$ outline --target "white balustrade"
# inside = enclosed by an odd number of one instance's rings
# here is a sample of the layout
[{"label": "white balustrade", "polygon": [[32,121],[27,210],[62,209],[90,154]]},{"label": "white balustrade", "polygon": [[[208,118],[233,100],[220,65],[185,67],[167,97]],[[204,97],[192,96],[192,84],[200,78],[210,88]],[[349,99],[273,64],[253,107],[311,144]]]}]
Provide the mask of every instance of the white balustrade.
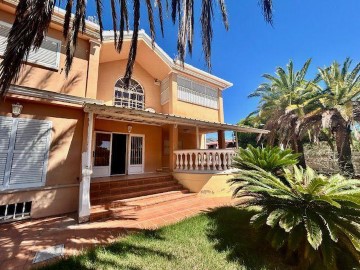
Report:
[{"label": "white balustrade", "polygon": [[222,171],[227,170],[232,168],[232,162],[233,158],[236,154],[234,150],[222,149],[211,149],[201,150],[195,149],[193,150],[180,150],[174,151],[175,159],[175,167],[176,171],[200,171],[204,172],[209,171]]}]

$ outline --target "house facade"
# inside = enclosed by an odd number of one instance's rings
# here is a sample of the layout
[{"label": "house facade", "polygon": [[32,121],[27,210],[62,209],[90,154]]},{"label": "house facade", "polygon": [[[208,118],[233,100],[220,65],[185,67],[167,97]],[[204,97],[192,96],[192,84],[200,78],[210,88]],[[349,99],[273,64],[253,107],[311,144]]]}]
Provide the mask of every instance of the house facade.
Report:
[{"label": "house facade", "polygon": [[[74,212],[78,213],[80,221],[88,221],[91,207],[91,184],[95,182],[112,182],[113,177],[169,174],[192,192],[200,192],[209,179],[218,175],[224,176],[231,165],[232,150],[225,150],[225,131],[262,133],[262,130],[225,124],[223,107],[222,92],[233,84],[189,65],[183,66],[172,60],[157,44],[152,48],[151,40],[143,30],[139,34],[138,52],[130,85],[126,88],[123,80],[132,33],[126,33],[122,53],[115,51],[112,31],[104,31],[104,42],[100,42],[98,25],[87,21],[86,30],[80,37],[69,77],[65,77],[65,42],[62,36],[63,11],[59,9],[54,13],[47,37],[38,51],[31,52],[21,71],[19,79],[11,86],[5,99],[0,104],[0,222],[30,217],[36,218]],[[13,21],[17,1],[5,0],[0,2],[0,62],[6,46],[6,36]],[[206,150],[205,134],[218,132],[219,149]],[[218,181],[215,186],[225,182]]]}]

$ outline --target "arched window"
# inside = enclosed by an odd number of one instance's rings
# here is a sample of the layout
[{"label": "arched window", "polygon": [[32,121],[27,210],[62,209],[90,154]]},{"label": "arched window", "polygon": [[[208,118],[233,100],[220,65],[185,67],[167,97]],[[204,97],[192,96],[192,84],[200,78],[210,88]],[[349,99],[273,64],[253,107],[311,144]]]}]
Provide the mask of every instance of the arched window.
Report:
[{"label": "arched window", "polygon": [[145,107],[145,100],[144,93],[143,89],[139,83],[132,79],[131,79],[128,87],[126,87],[125,82],[123,77],[116,82],[115,87],[115,106],[119,106],[129,108],[143,110]]}]

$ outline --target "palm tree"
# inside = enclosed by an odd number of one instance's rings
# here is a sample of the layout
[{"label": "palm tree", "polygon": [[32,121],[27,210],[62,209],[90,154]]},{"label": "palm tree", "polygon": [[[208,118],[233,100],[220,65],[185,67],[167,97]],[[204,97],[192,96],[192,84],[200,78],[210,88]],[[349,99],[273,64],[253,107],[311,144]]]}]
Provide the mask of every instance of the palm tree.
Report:
[{"label": "palm tree", "polygon": [[[22,60],[27,57],[33,45],[35,50],[39,48],[47,32],[55,6],[60,4],[61,0],[19,0],[16,10],[16,17],[9,34],[7,46],[0,67],[0,96],[4,96],[12,81],[17,80],[21,67]],[[115,47],[120,52],[122,48],[124,31],[130,28],[129,18],[131,17],[133,34],[125,76],[128,82],[131,76],[136,57],[141,5],[146,5],[148,21],[153,42],[156,38],[153,6],[150,0],[131,0],[129,5],[128,0],[109,0],[111,5]],[[163,5],[165,4],[167,10],[171,9],[171,17],[174,24],[178,21],[178,58],[183,64],[186,54],[186,49],[191,55],[193,43],[194,25],[194,0],[155,0],[155,5],[158,10],[159,22],[162,34],[164,36],[163,25]],[[63,28],[63,35],[66,40],[66,59],[65,70],[67,75],[71,67],[79,33],[84,31],[86,26],[85,21],[87,4],[87,0],[66,0],[66,13]],[[211,45],[213,34],[212,24],[214,15],[214,6],[216,1],[220,10],[225,28],[228,29],[228,21],[225,0],[202,0],[201,21],[202,44],[206,62],[209,68],[211,67]],[[266,21],[272,24],[272,0],[259,0]],[[94,0],[100,27],[100,38],[102,41],[103,19],[103,0]],[[75,14],[72,20],[71,11],[75,9]]]},{"label": "palm tree", "polygon": [[264,128],[270,130],[266,138],[270,145],[274,145],[276,142],[285,146],[290,146],[294,152],[302,154],[299,164],[305,168],[305,161],[303,153],[303,145],[301,140],[303,134],[299,128],[299,120],[305,113],[305,107],[313,98],[314,94],[313,90],[314,82],[305,79],[311,60],[312,59],[308,59],[299,71],[295,72],[292,60],[287,66],[287,71],[280,67],[277,67],[276,76],[265,74],[262,76],[269,81],[262,84],[248,97],[260,97],[258,110],[249,115],[257,115],[261,122],[265,123]]},{"label": "palm tree", "polygon": [[[354,69],[350,71],[351,61],[348,57],[341,66],[338,62],[335,62],[329,67],[318,69],[319,73],[318,78],[322,80],[324,87],[318,84],[317,89],[317,98],[315,100],[318,104],[306,115],[303,122],[318,123],[317,125],[312,125],[312,127],[329,129],[335,139],[339,168],[342,173],[350,175],[354,175],[354,168],[352,163],[351,142],[351,132],[355,122],[360,120],[360,106],[359,102],[360,98],[360,63],[356,65]],[[309,125],[306,125],[305,129],[309,128]]]}]

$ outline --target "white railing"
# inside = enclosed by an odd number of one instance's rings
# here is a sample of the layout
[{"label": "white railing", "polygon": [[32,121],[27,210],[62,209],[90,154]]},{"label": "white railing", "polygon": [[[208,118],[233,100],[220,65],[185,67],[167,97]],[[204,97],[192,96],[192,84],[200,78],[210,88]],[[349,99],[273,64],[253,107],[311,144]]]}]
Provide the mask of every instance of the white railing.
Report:
[{"label": "white railing", "polygon": [[199,150],[195,149],[193,150],[180,150],[174,151],[175,157],[175,170],[178,171],[224,171],[232,168],[233,157],[235,156],[235,150],[219,149],[215,149]]}]

